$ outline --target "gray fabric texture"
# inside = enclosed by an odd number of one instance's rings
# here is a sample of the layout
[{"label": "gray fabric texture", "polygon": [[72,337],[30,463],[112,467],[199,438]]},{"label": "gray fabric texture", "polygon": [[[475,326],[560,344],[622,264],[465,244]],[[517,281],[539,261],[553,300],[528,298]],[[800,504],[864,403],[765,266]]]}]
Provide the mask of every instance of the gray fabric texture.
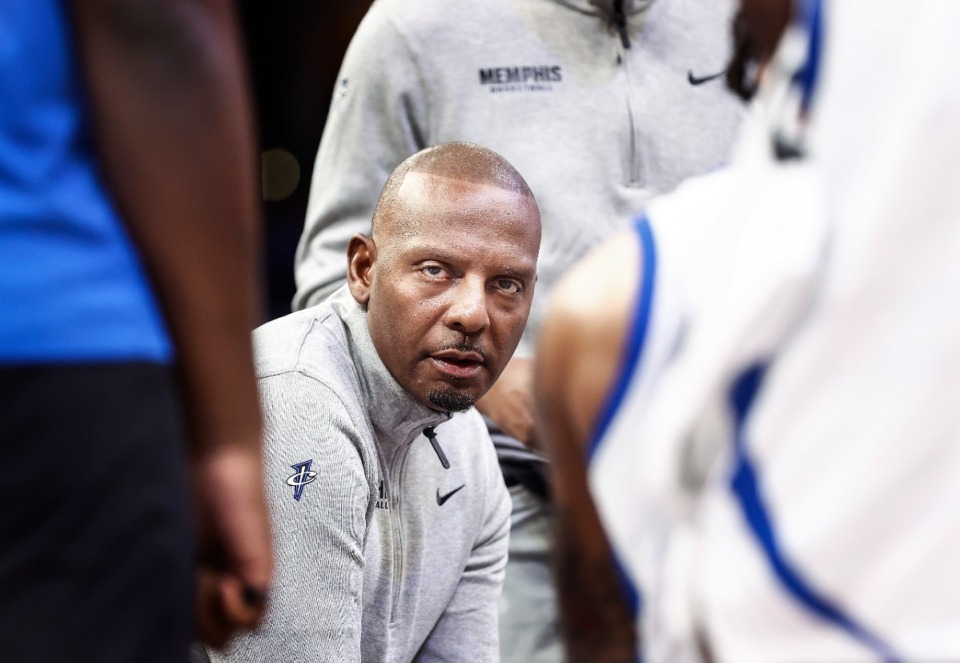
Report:
[{"label": "gray fabric texture", "polygon": [[504,582],[504,589],[499,604],[499,625],[501,645],[501,659],[503,663],[554,663],[564,660],[555,592],[552,581],[550,555],[552,512],[550,504],[519,484],[509,488],[512,504],[509,557]]},{"label": "gray fabric texture", "polygon": [[[256,367],[265,419],[265,474],[277,558],[274,584],[264,622],[257,632],[236,638],[224,652],[209,651],[212,661],[497,661],[498,657],[497,607],[507,556],[510,502],[485,425],[475,409],[451,416],[420,405],[395,381],[377,355],[366,325],[366,314],[344,287],[323,305],[270,322],[254,332]],[[310,459],[314,480],[303,485],[299,501],[288,478],[297,475],[294,466]],[[422,429],[436,425],[436,435],[452,467],[444,469]],[[461,487],[441,504],[439,498]]]}]

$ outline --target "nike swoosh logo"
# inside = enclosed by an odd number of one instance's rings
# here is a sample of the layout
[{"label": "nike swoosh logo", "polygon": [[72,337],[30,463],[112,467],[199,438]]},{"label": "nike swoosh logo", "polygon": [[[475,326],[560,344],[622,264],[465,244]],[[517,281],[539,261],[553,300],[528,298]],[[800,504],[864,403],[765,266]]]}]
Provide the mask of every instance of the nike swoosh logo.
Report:
[{"label": "nike swoosh logo", "polygon": [[465,487],[465,483],[445,495],[441,496],[438,488],[436,497],[438,506],[442,506],[447,500],[463,488]]},{"label": "nike swoosh logo", "polygon": [[688,70],[688,74],[687,79],[690,84],[696,86],[703,84],[716,79],[724,75],[724,71],[711,75],[700,77],[695,76],[692,70]]}]

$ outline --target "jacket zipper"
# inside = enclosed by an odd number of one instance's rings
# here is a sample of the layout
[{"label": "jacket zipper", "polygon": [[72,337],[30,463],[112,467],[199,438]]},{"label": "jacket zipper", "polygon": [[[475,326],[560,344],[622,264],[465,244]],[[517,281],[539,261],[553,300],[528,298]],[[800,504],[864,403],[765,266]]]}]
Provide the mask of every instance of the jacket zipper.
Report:
[{"label": "jacket zipper", "polygon": [[[392,508],[391,526],[394,539],[393,570],[393,594],[389,618],[389,624],[394,625],[399,604],[401,586],[401,578],[403,571],[403,545],[400,507],[401,509],[400,496],[402,492],[402,480],[405,464],[412,446],[420,432],[415,432],[403,445],[393,466],[397,468],[393,483],[394,489],[390,497]],[[449,469],[449,463],[439,444],[433,431],[433,426],[425,428],[422,432],[429,440],[445,469]]]},{"label": "jacket zipper", "polygon": [[[401,584],[400,580],[403,569],[403,557],[402,534],[400,510],[401,481],[405,464],[411,447],[418,434],[415,433],[405,444],[401,449],[396,463],[397,469],[396,478],[393,484],[396,488],[390,498],[393,504],[393,516],[390,521],[394,537],[395,547],[393,562],[393,595],[389,619],[389,624],[394,625],[399,602]],[[423,429],[422,434],[428,438],[444,469],[450,469],[450,464],[437,439],[432,425]]]},{"label": "jacket zipper", "polygon": [[636,117],[638,107],[632,78],[630,53],[631,45],[629,37],[626,15],[623,6],[623,0],[614,0],[613,9],[613,20],[620,38],[619,61],[623,68],[626,88],[626,99],[629,133],[629,145],[627,185],[638,189],[641,185],[641,157],[639,143],[639,130]]},{"label": "jacket zipper", "polygon": [[390,625],[394,624],[399,603],[401,584],[400,580],[403,570],[403,546],[400,509],[401,505],[400,500],[403,469],[411,447],[418,433],[415,433],[398,452],[399,456],[393,466],[397,468],[393,483],[394,489],[390,497],[392,509],[391,525],[394,539],[393,564],[393,592],[389,620]]}]

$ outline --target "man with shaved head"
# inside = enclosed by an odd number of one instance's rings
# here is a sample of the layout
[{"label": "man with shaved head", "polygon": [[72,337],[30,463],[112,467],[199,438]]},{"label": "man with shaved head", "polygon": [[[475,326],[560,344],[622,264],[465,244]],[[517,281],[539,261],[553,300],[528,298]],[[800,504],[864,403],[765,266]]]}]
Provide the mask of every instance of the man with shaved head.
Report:
[{"label": "man with shaved head", "polygon": [[387,181],[374,214],[371,236],[356,234],[347,246],[348,283],[323,304],[273,321],[255,331],[256,366],[265,418],[265,469],[278,558],[276,579],[261,630],[210,654],[214,660],[247,661],[300,660],[323,661],[498,661],[497,607],[507,555],[510,501],[484,422],[472,406],[491,387],[514,352],[524,329],[533,295],[540,238],[540,212],[523,178],[497,153],[469,143],[448,143],[419,152],[399,165]]}]

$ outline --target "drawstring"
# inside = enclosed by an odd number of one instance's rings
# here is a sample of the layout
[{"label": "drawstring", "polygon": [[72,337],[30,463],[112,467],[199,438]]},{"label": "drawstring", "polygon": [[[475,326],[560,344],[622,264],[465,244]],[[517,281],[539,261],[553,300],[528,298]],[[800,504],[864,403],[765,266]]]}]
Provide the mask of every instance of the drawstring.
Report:
[{"label": "drawstring", "polygon": [[423,431],[424,435],[428,438],[442,465],[446,469],[450,469],[450,464],[441,447],[440,446],[438,441],[434,432],[434,427],[426,427]]}]

